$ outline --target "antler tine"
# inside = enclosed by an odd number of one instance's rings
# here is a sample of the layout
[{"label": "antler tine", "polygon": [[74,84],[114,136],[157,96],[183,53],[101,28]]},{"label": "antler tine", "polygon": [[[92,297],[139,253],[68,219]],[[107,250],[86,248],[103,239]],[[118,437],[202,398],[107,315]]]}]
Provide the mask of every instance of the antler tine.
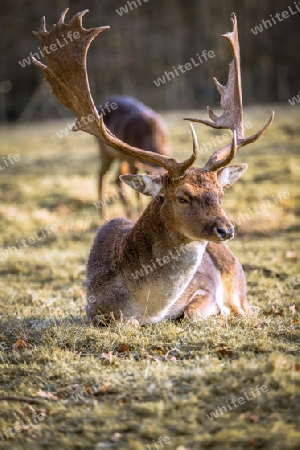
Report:
[{"label": "antler tine", "polygon": [[116,150],[132,157],[156,164],[165,169],[170,175],[172,179],[181,177],[189,167],[193,164],[197,157],[198,151],[198,146],[196,134],[191,124],[193,140],[193,152],[189,159],[179,163],[175,158],[162,155],[150,151],[146,151],[129,145],[125,143],[114,135],[106,126],[102,114],[100,120],[100,128],[101,134],[100,139],[108,145]]},{"label": "antler tine", "polygon": [[192,136],[193,142],[193,155],[191,155],[195,158],[194,161],[197,158],[199,150],[199,148],[197,136],[194,128],[191,122],[190,124],[189,124]]},{"label": "antler tine", "polygon": [[82,20],[83,16],[87,14],[90,11],[87,9],[80,12],[79,12],[72,17],[69,23],[71,25],[76,25],[80,27],[82,27]]},{"label": "antler tine", "polygon": [[274,119],[275,115],[275,111],[272,111],[271,115],[269,119],[263,127],[256,133],[255,134],[243,139],[238,142],[238,148],[242,147],[250,143],[252,143],[256,141],[260,137],[264,134],[271,125]]},{"label": "antler tine", "polygon": [[66,15],[69,10],[69,9],[70,8],[66,7],[61,14],[60,19],[59,17],[58,25],[66,23],[64,21]]},{"label": "antler tine", "polygon": [[176,172],[175,170],[173,174],[172,177],[173,180],[184,178],[183,177],[188,168],[191,167],[197,158],[199,150],[199,147],[196,133],[192,124],[191,123],[189,124],[192,136],[193,144],[193,151],[190,157],[186,160],[180,163],[177,162]]},{"label": "antler tine", "polygon": [[190,123],[189,125],[192,136],[193,144],[193,151],[190,157],[186,160],[181,163],[180,162],[182,169],[182,173],[183,173],[194,163],[197,158],[199,151],[199,147],[196,133],[194,128],[192,124]]},{"label": "antler tine", "polygon": [[[244,136],[243,113],[241,80],[240,61],[240,51],[238,35],[237,20],[236,16],[233,12],[232,17],[233,31],[222,35],[229,42],[233,56],[233,60],[229,65],[229,72],[227,84],[224,86],[214,77],[214,81],[221,98],[220,103],[221,107],[224,111],[219,117],[211,110],[209,106],[207,108],[209,116],[211,120],[186,118],[185,120],[189,120],[193,122],[197,122],[218,129],[230,129],[233,133],[236,132],[236,138],[234,136],[233,141],[236,139],[236,150],[246,145],[255,141],[264,134],[273,121],[274,115],[274,111],[265,126],[255,134],[245,139]],[[216,151],[209,159],[204,168],[211,171],[215,171],[228,164],[233,159],[231,150],[234,144],[232,143]]]},{"label": "antler tine", "polygon": [[40,27],[38,32],[33,32],[34,35],[37,35],[38,33],[42,34],[40,33],[45,33],[47,32],[46,27],[46,22],[45,17],[44,15],[41,19],[41,22]]},{"label": "antler tine", "polygon": [[233,136],[233,138],[231,144],[229,144],[222,149],[222,152],[225,156],[221,159],[220,158],[220,153],[215,152],[210,158],[204,167],[204,170],[211,171],[216,171],[223,167],[227,166],[235,157],[236,153],[238,149],[237,138],[237,133],[234,129]]}]

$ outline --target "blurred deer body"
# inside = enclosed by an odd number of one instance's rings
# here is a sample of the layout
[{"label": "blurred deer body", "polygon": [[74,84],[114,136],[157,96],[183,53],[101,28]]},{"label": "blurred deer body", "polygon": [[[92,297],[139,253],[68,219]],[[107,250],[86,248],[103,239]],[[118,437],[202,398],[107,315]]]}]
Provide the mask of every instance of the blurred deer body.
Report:
[{"label": "blurred deer body", "polygon": [[[161,116],[145,105],[141,102],[131,97],[121,96],[114,95],[108,98],[98,107],[98,114],[104,112],[103,116],[105,124],[115,136],[132,146],[148,151],[161,154],[166,156],[170,154],[170,149],[167,134],[167,127]],[[99,172],[98,183],[98,197],[101,201],[103,197],[103,191],[105,188],[104,178],[106,174],[115,160],[119,160],[119,169],[116,182],[120,187],[120,180],[119,176],[126,173],[137,174],[138,168],[155,173],[162,173],[161,168],[155,164],[143,166],[141,163],[137,164],[137,160],[129,156],[123,155],[112,148],[99,139],[99,146],[101,165]],[[127,217],[130,217],[131,213],[130,207],[126,199],[126,196],[122,195],[122,190],[120,190],[120,197],[124,205]],[[102,206],[101,212],[103,216],[104,211]],[[114,105],[114,108],[109,108],[109,105]]]},{"label": "blurred deer body", "polygon": [[[233,60],[230,64],[227,84],[223,86],[215,80],[221,99],[222,113],[219,117],[208,108],[210,119],[188,119],[215,128],[231,129],[233,136],[232,142],[213,153],[203,168],[192,167],[197,158],[198,148],[197,136],[191,123],[193,151],[189,158],[181,162],[167,155],[133,146],[118,138],[105,124],[105,118],[99,115],[91,97],[86,70],[86,55],[88,47],[95,36],[104,31],[107,27],[87,29],[82,28],[82,18],[86,11],[76,14],[67,25],[64,21],[67,10],[65,9],[55,27],[47,33],[44,17],[40,29],[36,34],[44,45],[50,46],[62,34],[78,31],[81,37],[47,56],[48,67],[33,58],[33,62],[44,71],[55,95],[59,101],[73,111],[76,117],[75,128],[92,134],[121,155],[156,165],[165,170],[165,174],[147,175],[121,175],[121,180],[140,193],[154,197],[136,223],[124,218],[111,220],[99,229],[91,250],[87,265],[87,314],[92,319],[112,315],[117,319],[136,319],[141,323],[154,322],[182,315],[204,317],[219,313],[228,314],[232,312],[239,314],[250,313],[250,308],[246,299],[246,281],[241,265],[226,245],[219,245],[234,237],[234,229],[220,203],[225,190],[237,181],[247,168],[247,164],[229,165],[240,148],[255,141],[264,134],[272,122],[274,113],[261,130],[249,137],[244,137],[239,45],[236,18],[233,14],[233,31],[224,35],[232,50]],[[83,121],[79,120],[91,115],[95,120]]]}]

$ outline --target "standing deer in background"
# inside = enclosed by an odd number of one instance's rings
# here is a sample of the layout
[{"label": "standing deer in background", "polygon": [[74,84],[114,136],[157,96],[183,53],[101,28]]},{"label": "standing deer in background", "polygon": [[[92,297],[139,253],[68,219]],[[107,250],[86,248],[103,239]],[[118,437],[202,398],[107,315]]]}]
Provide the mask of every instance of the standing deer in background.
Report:
[{"label": "standing deer in background", "polygon": [[[170,149],[167,136],[167,127],[161,116],[145,105],[134,98],[122,96],[111,96],[99,106],[98,111],[99,115],[104,111],[104,122],[108,129],[117,137],[128,144],[132,146],[163,155],[170,156]],[[138,165],[136,159],[118,152],[99,139],[99,147],[101,163],[101,167],[99,171],[98,186],[98,197],[99,201],[103,198],[104,178],[114,160],[119,160],[119,170],[117,179],[117,183],[120,188],[120,175],[127,173],[137,174],[138,168],[154,173],[158,174],[163,172],[159,166],[152,164],[148,167]],[[131,217],[131,209],[121,189],[119,190],[121,200],[125,208],[127,217]],[[100,212],[104,216],[104,201]],[[108,112],[105,112],[110,105],[114,105],[114,108],[108,108]]]},{"label": "standing deer in background", "polygon": [[[91,250],[87,266],[87,283],[88,295],[87,314],[92,320],[101,315],[108,316],[113,314],[115,318],[136,319],[142,324],[149,322],[154,323],[167,318],[176,318],[184,313],[189,317],[199,316],[204,317],[219,313],[227,314],[231,311],[238,314],[250,313],[250,308],[246,298],[246,281],[241,265],[226,245],[219,245],[234,237],[234,230],[221,205],[221,199],[225,190],[238,180],[247,168],[246,164],[228,166],[235,156],[238,149],[257,140],[269,128],[274,116],[274,112],[264,127],[253,136],[244,138],[238,33],[236,16],[232,15],[233,31],[224,35],[229,42],[233,55],[227,83],[224,87],[214,80],[221,95],[222,116],[218,117],[209,109],[210,120],[195,120],[212,127],[230,129],[233,133],[233,142],[215,152],[203,168],[192,168],[197,156],[198,146],[195,132],[192,126],[193,152],[187,160],[180,162],[173,158],[133,147],[121,141],[106,128],[103,117],[99,117],[90,94],[86,70],[86,53],[92,39],[108,27],[85,30],[82,26],[82,17],[87,11],[76,14],[68,24],[63,23],[67,9],[62,14],[58,23],[50,32],[46,32],[45,19],[43,18],[39,32],[35,33],[44,45],[50,46],[62,33],[79,31],[81,37],[60,50],[47,55],[48,66],[33,60],[46,74],[54,93],[60,102],[72,110],[77,118],[75,128],[91,133],[119,152],[149,163],[155,163],[167,171],[162,175],[123,175],[122,180],[142,194],[153,196],[152,200],[137,222],[122,218],[112,220],[99,229]],[[81,118],[93,114],[94,120],[86,124]]]}]

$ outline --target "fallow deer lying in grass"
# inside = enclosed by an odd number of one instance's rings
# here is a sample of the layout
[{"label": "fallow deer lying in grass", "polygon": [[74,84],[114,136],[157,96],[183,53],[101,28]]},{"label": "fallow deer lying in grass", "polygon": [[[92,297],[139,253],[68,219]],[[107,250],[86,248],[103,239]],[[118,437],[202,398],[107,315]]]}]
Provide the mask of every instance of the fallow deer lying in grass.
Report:
[{"label": "fallow deer lying in grass", "polygon": [[[228,166],[239,148],[255,141],[265,132],[272,122],[274,113],[264,127],[253,136],[244,139],[239,47],[236,16],[232,15],[233,31],[224,35],[229,42],[233,55],[227,83],[224,87],[214,80],[221,95],[222,116],[218,117],[209,109],[210,120],[195,120],[215,128],[229,128],[233,133],[232,143],[215,152],[203,168],[192,168],[197,156],[198,143],[192,124],[193,153],[186,161],[179,162],[173,158],[132,147],[114,136],[105,126],[103,117],[99,117],[90,94],[86,70],[86,53],[92,39],[108,27],[88,29],[82,28],[82,17],[86,12],[77,13],[68,24],[63,23],[67,9],[62,14],[58,23],[51,31],[47,33],[43,17],[39,32],[35,33],[44,45],[50,46],[62,34],[78,31],[81,37],[47,56],[48,67],[35,60],[35,64],[44,71],[58,100],[73,111],[76,117],[75,129],[79,129],[94,135],[121,153],[163,167],[167,173],[163,175],[122,175],[123,181],[143,194],[153,196],[152,200],[137,222],[122,218],[112,220],[100,228],[93,244],[87,266],[87,285],[88,295],[87,314],[91,318],[101,315],[129,319],[134,318],[141,323],[156,322],[168,318],[176,318],[184,313],[189,317],[206,317],[213,314],[233,312],[239,314],[250,313],[250,308],[246,298],[246,281],[241,265],[226,245],[220,245],[233,237],[234,230],[221,205],[221,199],[225,190],[235,182],[247,168],[246,164]],[[93,114],[94,120],[87,123],[80,118]],[[145,274],[141,274],[141,268],[145,268]]]},{"label": "fallow deer lying in grass", "polygon": [[[131,97],[119,96],[114,95],[108,98],[97,108],[100,115],[104,110],[104,122],[107,128],[118,138],[130,145],[148,151],[168,156],[170,155],[170,148],[167,135],[167,130],[166,125],[161,116],[141,102]],[[126,198],[122,193],[120,182],[120,175],[127,173],[137,174],[139,168],[145,171],[160,174],[164,172],[160,167],[154,164],[148,166],[137,164],[137,160],[129,156],[118,152],[99,139],[99,146],[101,165],[99,172],[98,183],[98,197],[100,201],[104,198],[103,191],[105,187],[104,179],[106,174],[110,168],[113,161],[118,160],[120,166],[117,181],[119,187],[120,197],[125,209],[128,219],[131,215],[131,209]],[[104,217],[105,207],[105,201],[102,201],[102,206],[100,210],[102,217]],[[140,207],[139,195],[137,195],[138,203]]]}]

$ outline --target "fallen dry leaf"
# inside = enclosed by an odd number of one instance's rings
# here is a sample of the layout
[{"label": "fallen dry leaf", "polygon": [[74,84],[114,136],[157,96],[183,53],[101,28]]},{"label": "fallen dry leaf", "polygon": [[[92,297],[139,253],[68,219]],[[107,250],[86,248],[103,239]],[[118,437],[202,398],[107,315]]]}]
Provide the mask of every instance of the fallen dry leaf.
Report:
[{"label": "fallen dry leaf", "polygon": [[111,364],[113,359],[113,353],[114,352],[110,351],[106,353],[103,352],[100,356],[99,354],[99,358],[103,359],[109,362],[109,364]]},{"label": "fallen dry leaf", "polygon": [[130,347],[127,344],[123,343],[119,343],[119,345],[117,351],[122,353],[124,352],[128,352],[130,351]]},{"label": "fallen dry leaf", "polygon": [[272,306],[271,310],[267,312],[263,312],[263,315],[268,316],[273,315],[278,316],[282,316],[284,315],[284,311],[283,309],[276,312],[274,307]]},{"label": "fallen dry leaf", "polygon": [[258,422],[259,420],[259,416],[253,413],[248,413],[244,414],[244,419],[250,422]]},{"label": "fallen dry leaf", "polygon": [[256,329],[264,328],[264,327],[268,325],[264,322],[260,322],[262,323],[256,323],[253,328]]},{"label": "fallen dry leaf", "polygon": [[92,395],[93,393],[93,391],[90,386],[85,386],[85,391],[88,395]]},{"label": "fallen dry leaf", "polygon": [[224,347],[221,349],[217,350],[217,354],[222,355],[226,355],[231,356],[233,355],[233,351],[229,348],[228,347]]},{"label": "fallen dry leaf", "polygon": [[163,350],[159,349],[155,349],[152,351],[160,355],[163,355]]},{"label": "fallen dry leaf", "polygon": [[216,351],[217,355],[221,358],[223,356],[228,356],[232,359],[236,359],[238,358],[237,354],[235,354],[233,350],[226,346],[223,346],[222,348]]},{"label": "fallen dry leaf", "polygon": [[12,345],[13,350],[18,351],[22,350],[23,349],[31,349],[32,347],[32,345],[24,341],[25,340],[18,339],[16,343]]},{"label": "fallen dry leaf", "polygon": [[110,387],[110,383],[105,383],[107,384],[104,384],[101,388],[94,392],[92,392],[92,395],[96,396],[100,396],[104,394],[108,389]]}]

